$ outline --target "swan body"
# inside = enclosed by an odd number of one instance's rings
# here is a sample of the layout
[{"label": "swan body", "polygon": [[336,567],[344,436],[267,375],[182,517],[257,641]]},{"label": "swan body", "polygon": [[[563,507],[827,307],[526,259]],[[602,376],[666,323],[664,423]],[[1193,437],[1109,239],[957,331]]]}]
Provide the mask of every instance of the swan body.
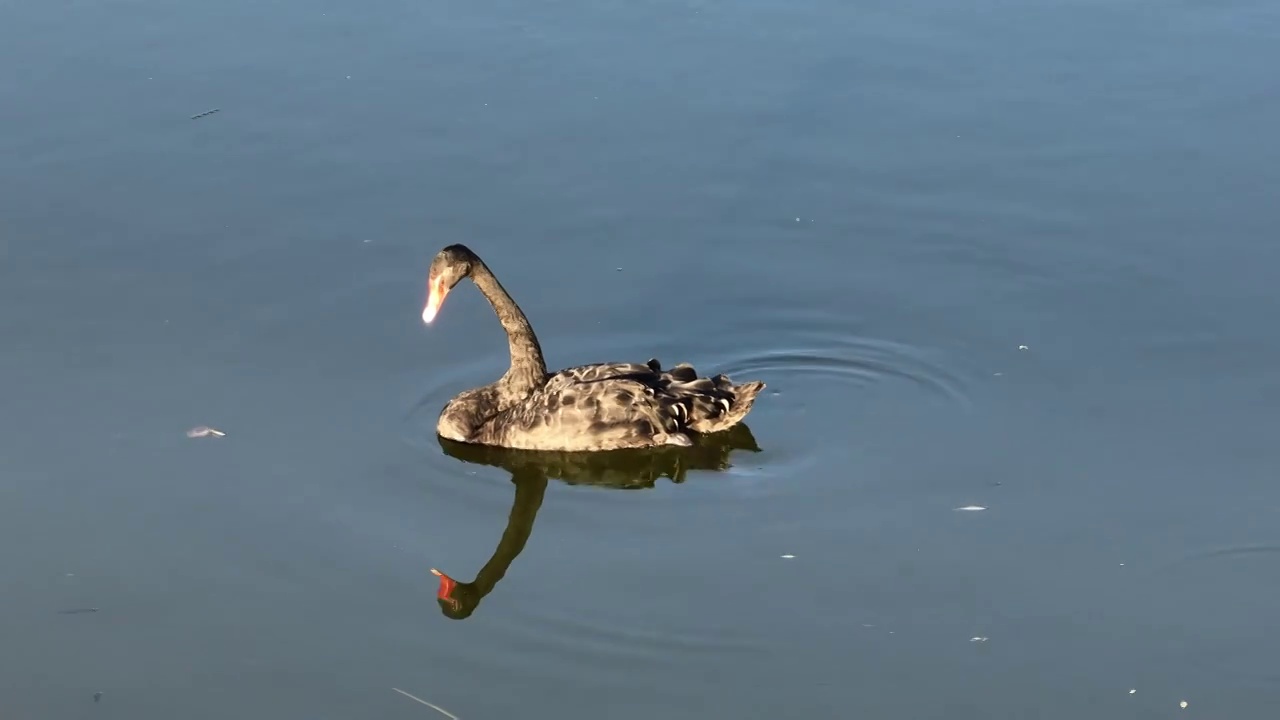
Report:
[{"label": "swan body", "polygon": [[692,366],[682,363],[663,371],[656,358],[644,363],[605,363],[577,366],[548,374],[539,344],[526,317],[479,257],[464,245],[452,245],[441,250],[432,263],[428,278],[429,294],[422,316],[428,324],[435,318],[448,292],[465,277],[470,277],[492,305],[508,336],[512,367],[496,382],[460,393],[442,408],[436,431],[442,438],[460,442],[525,450],[594,451],[694,444],[691,435],[713,433],[731,428],[744,419],[765,383],[756,381],[734,385],[727,376],[699,377]]}]

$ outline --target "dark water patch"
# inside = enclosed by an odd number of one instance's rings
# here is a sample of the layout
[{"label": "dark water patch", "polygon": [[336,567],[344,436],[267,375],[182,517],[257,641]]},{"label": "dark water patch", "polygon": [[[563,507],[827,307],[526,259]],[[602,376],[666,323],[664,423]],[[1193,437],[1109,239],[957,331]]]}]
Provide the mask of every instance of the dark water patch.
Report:
[{"label": "dark water patch", "polygon": [[1260,621],[1273,612],[1275,579],[1280,573],[1280,545],[1271,543],[1244,543],[1200,549],[1136,573],[1131,585],[1133,607],[1169,658],[1176,658],[1176,677],[1196,676],[1199,682],[1267,683],[1280,690],[1280,674],[1267,659],[1280,638],[1280,632],[1274,624]]},{"label": "dark water patch", "polygon": [[1280,563],[1280,545],[1258,544],[1260,545],[1244,545],[1219,548],[1191,554],[1165,567],[1170,570],[1186,564],[1210,559],[1260,555],[1277,555],[1271,561]]},{"label": "dark water patch", "polygon": [[646,624],[635,616],[649,614],[616,607],[585,607],[579,603],[555,604],[545,603],[536,606],[524,605],[516,609],[509,626],[514,641],[530,648],[564,666],[578,667],[581,672],[601,677],[622,671],[623,667],[660,667],[675,655],[700,663],[738,662],[764,659],[768,651],[759,639],[730,626],[715,628],[704,623],[659,621],[651,617]]}]

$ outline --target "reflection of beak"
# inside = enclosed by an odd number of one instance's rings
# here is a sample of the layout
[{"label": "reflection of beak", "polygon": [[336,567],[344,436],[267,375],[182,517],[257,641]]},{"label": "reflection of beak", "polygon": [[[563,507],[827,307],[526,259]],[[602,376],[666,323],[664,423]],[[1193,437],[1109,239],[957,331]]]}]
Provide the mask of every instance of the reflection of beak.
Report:
[{"label": "reflection of beak", "polygon": [[423,322],[428,324],[432,322],[439,310],[448,292],[442,280],[435,280],[430,283],[428,298],[422,314]]},{"label": "reflection of beak", "polygon": [[437,596],[440,599],[449,601],[455,603],[458,602],[451,597],[453,591],[456,586],[456,581],[435,568],[431,568],[430,572],[440,578],[440,585]]}]

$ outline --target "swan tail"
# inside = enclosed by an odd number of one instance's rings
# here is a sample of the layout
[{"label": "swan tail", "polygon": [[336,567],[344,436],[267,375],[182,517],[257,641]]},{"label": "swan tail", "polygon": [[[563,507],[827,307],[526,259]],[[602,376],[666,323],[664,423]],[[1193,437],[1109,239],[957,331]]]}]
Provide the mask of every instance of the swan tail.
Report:
[{"label": "swan tail", "polygon": [[700,433],[712,433],[726,430],[740,423],[747,416],[760,392],[766,387],[764,382],[750,381],[730,388],[719,397],[712,398],[706,397],[703,405],[714,404],[715,408],[708,408],[712,412],[693,413],[694,421],[689,428]]},{"label": "swan tail", "polygon": [[677,424],[691,431],[703,434],[713,433],[728,429],[740,423],[750,411],[755,400],[766,385],[758,380],[735,385],[726,375],[720,374],[710,377],[698,377],[695,369],[687,363],[681,363],[665,371],[661,370],[657,360],[649,360],[648,367],[662,376],[662,390],[671,404]]}]

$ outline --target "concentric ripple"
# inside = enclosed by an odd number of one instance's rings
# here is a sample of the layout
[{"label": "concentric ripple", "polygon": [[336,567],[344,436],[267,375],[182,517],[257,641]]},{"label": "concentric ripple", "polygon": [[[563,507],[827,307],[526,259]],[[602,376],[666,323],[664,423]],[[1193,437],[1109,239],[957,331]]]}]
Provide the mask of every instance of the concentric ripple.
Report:
[{"label": "concentric ripple", "polygon": [[[927,404],[934,413],[938,403],[963,411],[970,409],[970,373],[957,371],[957,363],[942,350],[861,334],[848,315],[823,308],[775,306],[768,309],[714,324],[705,334],[673,336],[657,332],[650,324],[644,331],[623,320],[617,324],[622,330],[600,326],[545,333],[541,339],[553,367],[596,361],[630,360],[640,362],[655,356],[666,366],[689,361],[701,375],[728,374],[734,381],[761,380],[769,385],[746,420],[763,453],[734,452],[733,483],[718,483],[716,488],[735,487],[744,495],[772,495],[771,478],[790,476],[828,461],[834,436],[872,420],[857,414],[877,401],[901,408]],[[432,368],[428,385],[405,415],[405,440],[432,456],[440,453],[433,430],[439,409],[457,392],[492,381],[506,369],[506,353],[496,349],[477,361]],[[682,492],[684,503],[695,499]],[[603,500],[581,498],[589,504]]]},{"label": "concentric ripple", "polygon": [[801,384],[814,376],[833,378],[850,387],[861,388],[899,381],[904,381],[963,405],[970,403],[958,379],[933,362],[919,349],[888,341],[865,338],[848,338],[800,336],[794,339],[803,343],[784,349],[764,349],[729,358],[719,370],[733,377],[776,376],[775,382],[787,385]]}]

